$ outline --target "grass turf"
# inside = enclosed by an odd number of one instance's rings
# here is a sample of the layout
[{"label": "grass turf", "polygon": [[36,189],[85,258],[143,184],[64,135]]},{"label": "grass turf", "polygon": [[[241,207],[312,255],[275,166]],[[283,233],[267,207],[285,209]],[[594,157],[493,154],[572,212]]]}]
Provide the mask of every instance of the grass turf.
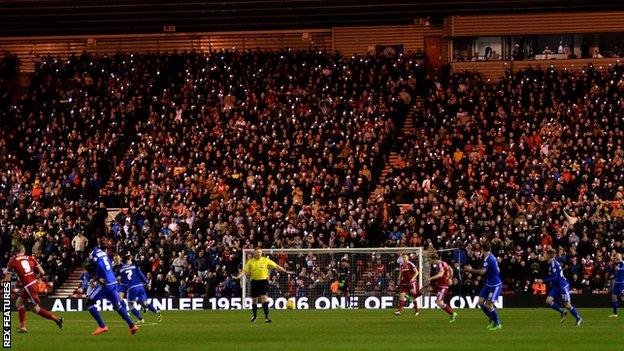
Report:
[{"label": "grass turf", "polygon": [[621,350],[624,316],[617,319],[607,318],[611,311],[607,309],[585,309],[580,311],[584,319],[582,326],[574,327],[574,317],[569,316],[564,324],[560,324],[558,314],[548,308],[499,310],[504,329],[497,331],[487,331],[485,317],[480,310],[458,310],[459,316],[454,324],[449,324],[446,313],[439,310],[423,310],[417,318],[407,311],[400,317],[392,315],[393,310],[291,310],[271,311],[273,323],[265,325],[261,309],[256,323],[249,323],[250,311],[203,311],[165,312],[163,323],[157,323],[153,314],[146,315],[146,323],[135,336],[129,336],[127,326],[114,312],[103,313],[110,331],[106,334],[96,337],[90,335],[97,325],[88,312],[63,313],[66,327],[61,331],[51,322],[31,313],[27,315],[29,333],[17,334],[17,314],[13,315],[12,349],[17,350],[89,350],[114,351],[137,350],[280,350],[478,350],[482,351],[493,350]]}]

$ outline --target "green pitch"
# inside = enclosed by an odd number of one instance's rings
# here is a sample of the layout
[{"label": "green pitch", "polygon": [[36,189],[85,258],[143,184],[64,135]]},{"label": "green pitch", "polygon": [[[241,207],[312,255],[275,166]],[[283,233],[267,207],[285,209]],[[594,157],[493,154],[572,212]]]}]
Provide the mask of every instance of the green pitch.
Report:
[{"label": "green pitch", "polygon": [[486,319],[480,310],[459,310],[459,316],[455,324],[449,324],[446,314],[439,310],[423,310],[417,318],[407,311],[401,317],[394,316],[391,310],[297,310],[271,311],[272,324],[265,324],[260,309],[258,322],[252,324],[248,322],[250,313],[246,311],[221,311],[165,312],[163,323],[156,323],[153,313],[146,316],[146,323],[135,336],[129,337],[127,327],[116,314],[109,312],[102,314],[110,329],[109,333],[96,337],[90,335],[96,324],[87,312],[64,313],[65,327],[60,332],[54,324],[31,313],[28,314],[29,334],[17,334],[17,315],[13,314],[13,328],[12,341],[14,350],[88,350],[92,351],[171,350],[259,350],[263,351],[314,350],[492,350],[500,351],[515,350],[623,350],[624,315],[616,319],[608,318],[610,309],[580,309],[585,321],[580,327],[574,327],[574,318],[569,315],[564,324],[560,324],[558,314],[548,308],[533,309],[499,309],[503,324],[501,331],[486,331]]}]

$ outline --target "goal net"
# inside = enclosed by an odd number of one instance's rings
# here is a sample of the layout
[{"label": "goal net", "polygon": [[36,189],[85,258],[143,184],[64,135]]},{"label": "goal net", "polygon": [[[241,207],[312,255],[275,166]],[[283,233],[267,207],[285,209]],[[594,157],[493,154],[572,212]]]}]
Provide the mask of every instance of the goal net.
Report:
[{"label": "goal net", "polygon": [[[396,306],[398,292],[396,288],[400,265],[397,261],[402,254],[409,254],[411,262],[415,264],[420,272],[418,279],[420,287],[429,274],[430,261],[426,252],[420,247],[408,248],[359,248],[313,249],[263,249],[263,254],[294,274],[281,273],[274,270],[270,273],[268,294],[270,308],[285,309],[288,300],[293,300],[297,309],[386,308]],[[243,308],[251,308],[250,279],[246,277],[242,281]],[[243,253],[243,266],[253,255],[253,249],[245,249]]]}]

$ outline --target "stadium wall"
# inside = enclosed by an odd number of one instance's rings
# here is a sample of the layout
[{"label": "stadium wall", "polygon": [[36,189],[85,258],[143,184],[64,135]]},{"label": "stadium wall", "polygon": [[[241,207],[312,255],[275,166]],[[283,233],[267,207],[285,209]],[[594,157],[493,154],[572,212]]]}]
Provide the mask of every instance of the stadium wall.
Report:
[{"label": "stadium wall", "polygon": [[357,54],[362,55],[370,51],[374,51],[376,45],[403,45],[405,51],[415,51],[418,49],[425,49],[425,38],[432,36],[442,36],[442,26],[420,25],[403,25],[401,26],[379,26],[357,27],[340,27],[332,29],[333,49],[347,55]]},{"label": "stadium wall", "polygon": [[601,59],[577,59],[555,60],[538,60],[516,61],[487,61],[465,62],[455,62],[450,65],[454,72],[461,72],[465,71],[474,72],[479,72],[482,78],[495,81],[504,76],[506,69],[513,73],[530,68],[547,70],[552,64],[556,69],[577,70],[581,70],[591,65],[596,69],[601,70],[620,63],[624,59],[616,58],[603,58]]},{"label": "stadium wall", "polygon": [[345,27],[329,29],[319,29],[267,31],[201,33],[169,33],[140,35],[56,36],[0,38],[0,53],[9,52],[18,56],[22,63],[21,71],[32,72],[39,57],[49,54],[65,59],[72,54],[78,54],[84,51],[97,54],[113,54],[117,52],[167,52],[188,50],[203,51],[235,48],[245,50],[274,50],[286,48],[303,49],[313,48],[328,51],[338,51],[346,55],[358,54],[362,55],[375,50],[375,45],[402,45],[405,51],[413,51],[424,48],[425,37],[442,35],[442,26],[413,25],[400,25],[398,26],[379,26]]},{"label": "stadium wall", "polygon": [[[158,309],[165,310],[238,310],[243,309],[241,298],[165,298],[151,299]],[[545,296],[525,295],[510,295],[500,297],[496,304],[497,308],[524,308],[545,307]],[[346,298],[327,297],[318,297],[316,298],[303,298],[293,299],[297,309],[327,309],[346,308],[347,302]],[[77,312],[86,311],[86,300],[71,298],[42,298],[42,305],[54,312]],[[398,302],[396,296],[371,296],[367,297],[352,298],[353,306],[357,305],[358,309],[388,309],[395,308]],[[606,295],[573,295],[574,306],[581,308],[604,308],[610,306],[610,297]],[[449,301],[450,307],[458,309],[478,309],[478,296],[453,296]],[[270,307],[276,309],[286,309],[286,298],[279,298],[275,300],[269,299]],[[434,295],[424,299],[420,306],[425,309],[436,308]],[[106,301],[103,305],[97,305],[101,310],[112,310],[112,305]],[[251,298],[245,300],[245,309],[249,309],[251,305]],[[11,309],[15,309],[14,304]]]},{"label": "stadium wall", "polygon": [[624,32],[624,12],[604,12],[559,12],[549,13],[490,15],[452,16],[445,19],[443,31],[446,37],[498,36],[507,35],[560,34],[593,33],[603,33]]},{"label": "stadium wall", "polygon": [[22,63],[22,71],[29,72],[33,71],[39,56],[49,55],[66,59],[69,55],[84,52],[98,54],[113,54],[117,52],[137,52],[144,53],[153,52],[194,51],[204,51],[236,48],[243,50],[261,49],[266,50],[275,50],[283,48],[304,49],[312,47],[324,50],[332,50],[331,30],[317,29],[308,30],[284,31],[227,32],[217,33],[175,33],[140,35],[115,35],[83,36],[0,38],[0,52],[10,52],[17,55]]}]

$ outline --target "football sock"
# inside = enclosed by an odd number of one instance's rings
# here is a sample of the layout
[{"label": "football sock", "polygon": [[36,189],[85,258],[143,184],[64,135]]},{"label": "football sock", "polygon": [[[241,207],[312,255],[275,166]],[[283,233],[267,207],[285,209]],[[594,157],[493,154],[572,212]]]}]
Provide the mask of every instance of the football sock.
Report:
[{"label": "football sock", "polygon": [[580,319],[580,316],[575,308],[573,306],[569,308],[570,313],[574,316],[577,320]]},{"label": "football sock", "polygon": [[443,308],[444,311],[450,315],[452,315],[453,311],[448,305],[445,305]]},{"label": "football sock", "polygon": [[494,325],[496,325],[500,324],[498,314],[497,316],[497,312],[495,308],[494,308],[489,312],[491,320],[496,324]]},{"label": "football sock", "polygon": [[26,314],[25,307],[21,306],[23,307],[18,308],[18,313],[20,325],[20,327],[25,327],[26,325]]},{"label": "football sock", "polygon": [[128,325],[131,329],[134,325],[134,324],[128,315],[127,311],[124,305],[123,304],[119,304],[116,310],[117,312],[120,316]]},{"label": "football sock", "polygon": [[405,300],[404,299],[400,299],[399,302],[398,306],[398,310],[401,311],[403,310],[405,304]]},{"label": "football sock", "polygon": [[140,311],[139,311],[134,307],[133,306],[130,310],[130,311],[136,318],[140,320],[143,319],[141,315]]},{"label": "football sock", "polygon": [[481,305],[480,307],[486,316],[488,316],[489,319],[492,320],[491,314],[489,309],[484,305]]},{"label": "football sock", "polygon": [[417,300],[416,295],[412,295],[413,307],[415,312],[418,312],[418,304]]},{"label": "football sock", "polygon": [[254,317],[257,317],[257,312],[258,308],[257,303],[252,303],[252,312]]},{"label": "football sock", "polygon": [[617,301],[612,301],[612,304],[613,314],[617,315],[618,305],[618,301],[616,300]]},{"label": "football sock", "polygon": [[556,303],[555,302],[551,302],[549,306],[552,309],[560,313],[563,313],[563,309]]},{"label": "football sock", "polygon": [[154,306],[150,303],[146,305],[147,309],[156,315],[157,311]]},{"label": "football sock", "polygon": [[40,308],[39,312],[37,314],[44,318],[51,320],[57,320],[57,317],[54,315],[49,311],[43,308]]},{"label": "football sock", "polygon": [[99,327],[103,328],[106,326],[97,309],[95,306],[90,306],[88,309],[92,316],[96,321],[97,322]]},{"label": "football sock", "polygon": [[269,316],[269,311],[268,302],[264,302],[263,304],[262,302],[263,313],[264,311],[265,318],[268,318]]}]

